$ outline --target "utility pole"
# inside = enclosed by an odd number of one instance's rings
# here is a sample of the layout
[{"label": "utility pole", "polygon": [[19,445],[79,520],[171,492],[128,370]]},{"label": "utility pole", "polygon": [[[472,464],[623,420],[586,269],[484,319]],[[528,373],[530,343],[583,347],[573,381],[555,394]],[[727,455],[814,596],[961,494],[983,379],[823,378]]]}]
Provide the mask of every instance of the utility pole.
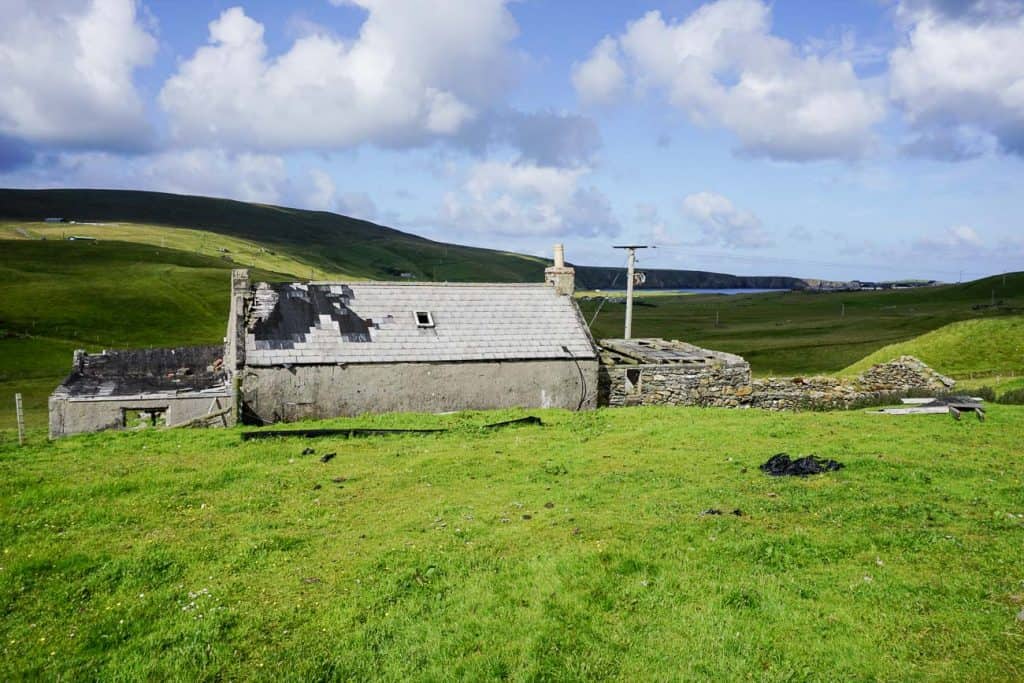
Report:
[{"label": "utility pole", "polygon": [[627,295],[625,321],[624,339],[630,339],[632,328],[632,314],[635,264],[636,260],[636,250],[648,248],[646,245],[624,245],[612,247],[618,249],[626,249],[628,253],[627,272]]}]

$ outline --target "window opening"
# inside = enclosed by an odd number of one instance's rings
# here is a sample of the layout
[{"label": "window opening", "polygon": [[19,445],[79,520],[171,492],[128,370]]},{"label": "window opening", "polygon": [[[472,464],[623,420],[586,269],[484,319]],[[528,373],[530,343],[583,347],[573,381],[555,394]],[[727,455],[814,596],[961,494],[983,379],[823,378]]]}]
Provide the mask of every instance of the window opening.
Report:
[{"label": "window opening", "polygon": [[642,378],[641,370],[637,369],[627,369],[625,374],[626,386],[627,392],[634,394],[639,393],[641,388],[641,376]]},{"label": "window opening", "polygon": [[166,418],[167,407],[157,407],[155,408],[146,407],[142,408],[122,408],[122,425],[127,429],[141,429],[153,427],[162,427],[167,425]]},{"label": "window opening", "polygon": [[427,311],[417,311],[413,313],[418,327],[425,328],[430,328],[435,326],[431,313]]}]

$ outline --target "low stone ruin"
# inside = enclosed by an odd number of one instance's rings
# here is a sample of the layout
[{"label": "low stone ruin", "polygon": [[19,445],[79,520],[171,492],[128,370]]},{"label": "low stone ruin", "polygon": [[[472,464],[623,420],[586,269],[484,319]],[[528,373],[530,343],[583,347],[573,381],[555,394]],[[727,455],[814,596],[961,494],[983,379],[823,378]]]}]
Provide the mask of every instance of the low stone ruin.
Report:
[{"label": "low stone ruin", "polygon": [[886,390],[895,387],[902,387],[920,389],[933,389],[943,391],[952,388],[955,384],[954,380],[939,373],[914,356],[904,355],[893,361],[882,364],[877,364],[858,377],[858,382],[864,390]]},{"label": "low stone ruin", "polygon": [[889,399],[895,401],[912,393],[931,391],[937,393],[947,392],[955,385],[955,381],[937,372],[914,356],[902,356],[890,362],[875,365],[855,378],[842,378],[824,376],[754,379],[752,383],[751,406],[773,410],[830,409],[849,409],[867,403],[875,403]]},{"label": "low stone ruin", "polygon": [[658,405],[738,407],[749,398],[751,391],[751,376],[749,363],[739,356],[705,349],[683,342],[658,339],[612,339],[600,341],[602,363],[599,374],[599,405],[614,406]]},{"label": "low stone ruin", "polygon": [[955,385],[954,380],[940,374],[915,357],[904,355],[892,362],[876,365],[854,379],[824,376],[752,379],[749,363],[739,356],[705,349],[684,342],[659,339],[609,339],[600,341],[599,405],[610,406],[665,405],[744,408],[751,407],[773,410],[846,409],[890,399],[894,401],[911,393],[927,392],[946,393]]}]

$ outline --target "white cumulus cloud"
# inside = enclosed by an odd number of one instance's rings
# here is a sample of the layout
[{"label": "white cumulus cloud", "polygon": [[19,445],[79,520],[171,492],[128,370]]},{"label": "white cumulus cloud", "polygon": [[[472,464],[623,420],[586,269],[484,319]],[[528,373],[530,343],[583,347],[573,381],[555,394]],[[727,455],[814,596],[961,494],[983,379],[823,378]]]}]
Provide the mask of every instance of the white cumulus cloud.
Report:
[{"label": "white cumulus cloud", "polygon": [[145,118],[143,105],[133,82],[134,71],[150,62],[157,48],[156,40],[140,21],[135,0],[5,0],[0,3],[0,135],[42,144],[97,149],[137,149],[149,145],[150,128]]},{"label": "white cumulus cloud", "polygon": [[914,242],[914,249],[936,252],[967,251],[971,252],[982,249],[985,245],[981,237],[973,227],[966,225],[960,225],[948,228],[940,233],[920,238]]},{"label": "white cumulus cloud", "polygon": [[502,91],[509,57],[507,46],[518,30],[503,0],[420,2],[416,0],[352,0],[368,14],[356,38],[346,40],[322,31],[300,36],[283,55],[269,55],[262,24],[248,16],[241,7],[230,8],[209,24],[210,44],[199,48],[164,85],[159,100],[169,116],[173,134],[178,141],[273,150],[304,148],[335,149],[367,142],[388,146],[408,145],[455,135]]},{"label": "white cumulus cloud", "polygon": [[572,71],[572,83],[582,99],[589,103],[600,103],[607,102],[615,98],[625,85],[626,74],[620,63],[619,49],[616,40],[607,35],[594,48],[587,60],[581,63],[574,63]]},{"label": "white cumulus cloud", "polygon": [[619,90],[612,61],[638,89],[662,91],[670,102],[699,124],[725,127],[737,136],[741,151],[750,155],[797,161],[860,157],[870,148],[874,138],[870,128],[885,116],[885,102],[859,79],[850,62],[835,56],[802,55],[793,44],[771,33],[771,8],[760,0],[719,0],[702,6],[683,20],[667,20],[656,10],[629,24],[618,38],[605,38],[595,49],[588,60],[576,66],[573,73],[578,92],[584,100],[607,99]]},{"label": "white cumulus cloud", "polygon": [[490,161],[474,164],[459,190],[447,193],[443,200],[439,221],[443,225],[464,232],[478,232],[514,236],[564,236],[573,235],[589,237],[616,234],[620,228],[607,197],[599,190],[582,182],[590,170],[582,167],[568,168]]},{"label": "white cumulus cloud", "polygon": [[761,220],[751,212],[738,208],[727,198],[719,194],[710,192],[700,192],[685,197],[682,203],[683,213],[699,227],[703,234],[702,243],[719,246],[749,248],[770,246],[773,242],[764,231]]},{"label": "white cumulus cloud", "polygon": [[927,153],[940,158],[959,158],[979,155],[991,147],[985,140],[991,138],[1001,149],[1024,156],[1024,14],[1009,15],[1004,3],[998,3],[999,12],[983,20],[977,16],[978,8],[952,15],[929,5],[913,5],[919,9],[904,8],[904,17],[910,22],[905,44],[894,50],[890,57],[891,97],[900,105],[920,136],[910,147],[915,154]]}]

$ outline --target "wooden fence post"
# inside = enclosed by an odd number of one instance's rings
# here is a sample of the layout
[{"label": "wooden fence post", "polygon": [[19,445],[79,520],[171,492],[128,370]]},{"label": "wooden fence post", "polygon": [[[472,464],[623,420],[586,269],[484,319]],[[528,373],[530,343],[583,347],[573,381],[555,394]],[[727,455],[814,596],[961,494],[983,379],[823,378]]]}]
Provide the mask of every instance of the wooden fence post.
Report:
[{"label": "wooden fence post", "polygon": [[16,392],[15,397],[16,416],[18,432],[19,446],[24,446],[24,416],[23,412],[22,395]]}]

